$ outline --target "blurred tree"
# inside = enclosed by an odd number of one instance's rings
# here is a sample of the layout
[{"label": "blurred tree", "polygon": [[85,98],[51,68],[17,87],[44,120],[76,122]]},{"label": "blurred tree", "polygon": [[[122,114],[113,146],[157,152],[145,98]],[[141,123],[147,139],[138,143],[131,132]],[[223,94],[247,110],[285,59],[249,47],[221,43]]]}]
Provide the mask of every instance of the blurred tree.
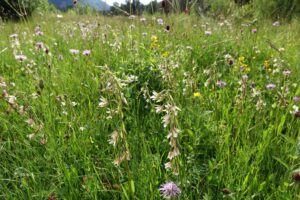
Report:
[{"label": "blurred tree", "polygon": [[37,9],[41,7],[42,7],[44,11],[48,6],[49,5],[47,0],[1,0],[0,3],[0,17],[6,19],[17,19],[26,18],[32,15],[33,12]]}]

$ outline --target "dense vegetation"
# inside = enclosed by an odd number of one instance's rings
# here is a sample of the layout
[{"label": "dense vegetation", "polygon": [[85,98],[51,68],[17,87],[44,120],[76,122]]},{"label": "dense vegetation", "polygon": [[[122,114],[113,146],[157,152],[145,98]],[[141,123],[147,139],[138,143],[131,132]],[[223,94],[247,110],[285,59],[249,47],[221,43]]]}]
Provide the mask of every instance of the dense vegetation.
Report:
[{"label": "dense vegetation", "polygon": [[[237,14],[227,18],[219,16],[215,19],[185,14],[162,16],[156,15],[146,16],[114,17],[78,15],[70,10],[68,14],[40,14],[26,21],[18,22],[0,22],[0,143],[0,199],[158,199],[168,196],[168,187],[172,187],[179,199],[299,199],[300,163],[300,110],[299,65],[300,53],[300,22],[296,17],[288,22],[282,19],[278,21],[244,18]],[[244,7],[236,12],[245,13]]]}]

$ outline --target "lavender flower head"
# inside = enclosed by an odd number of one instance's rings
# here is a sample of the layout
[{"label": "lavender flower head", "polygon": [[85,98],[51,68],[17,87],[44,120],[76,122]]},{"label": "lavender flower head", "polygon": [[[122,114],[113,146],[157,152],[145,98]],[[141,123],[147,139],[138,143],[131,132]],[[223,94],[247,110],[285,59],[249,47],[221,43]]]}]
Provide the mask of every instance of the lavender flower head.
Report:
[{"label": "lavender flower head", "polygon": [[162,195],[165,199],[175,198],[178,197],[181,192],[180,188],[173,182],[167,182],[162,185],[161,185],[159,189]]},{"label": "lavender flower head", "polygon": [[294,102],[299,102],[300,101],[300,97],[298,96],[294,96],[293,99]]},{"label": "lavender flower head", "polygon": [[216,84],[219,88],[224,88],[227,84],[227,83],[221,80],[218,80]]},{"label": "lavender flower head", "polygon": [[24,55],[16,55],[15,58],[17,60],[21,61],[21,62],[27,59],[28,58]]},{"label": "lavender flower head", "polygon": [[205,31],[205,35],[212,35],[212,31]]},{"label": "lavender flower head", "polygon": [[41,36],[45,34],[41,31],[36,31],[35,34],[37,36]]},{"label": "lavender flower head", "polygon": [[251,30],[253,34],[254,33],[257,33],[257,29],[255,28]]},{"label": "lavender flower head", "polygon": [[73,54],[78,54],[79,52],[79,50],[74,49],[70,49],[70,53]]},{"label": "lavender flower head", "polygon": [[266,85],[266,89],[271,90],[275,89],[276,87],[276,85],[272,83]]},{"label": "lavender flower head", "polygon": [[289,70],[285,70],[282,72],[284,76],[289,76],[291,73],[291,71]]},{"label": "lavender flower head", "polygon": [[84,50],[82,54],[86,56],[89,56],[91,54],[91,50]]},{"label": "lavender flower head", "polygon": [[164,23],[163,19],[159,18],[158,20],[157,18],[157,22],[159,25],[163,25]]}]

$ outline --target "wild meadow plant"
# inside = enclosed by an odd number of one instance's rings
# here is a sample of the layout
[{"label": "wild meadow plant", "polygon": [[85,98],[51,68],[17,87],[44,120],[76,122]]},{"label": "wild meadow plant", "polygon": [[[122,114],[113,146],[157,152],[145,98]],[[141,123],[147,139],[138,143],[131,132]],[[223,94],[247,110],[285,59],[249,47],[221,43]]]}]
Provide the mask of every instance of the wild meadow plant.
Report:
[{"label": "wild meadow plant", "polygon": [[230,18],[216,20],[188,15],[111,17],[103,16],[77,16],[71,12],[67,14],[51,15],[25,22],[0,24],[0,132],[0,198],[7,199],[219,199],[299,199],[299,162],[300,105],[299,72],[299,24],[297,19],[288,23],[284,21],[254,21],[244,20],[237,22]]}]

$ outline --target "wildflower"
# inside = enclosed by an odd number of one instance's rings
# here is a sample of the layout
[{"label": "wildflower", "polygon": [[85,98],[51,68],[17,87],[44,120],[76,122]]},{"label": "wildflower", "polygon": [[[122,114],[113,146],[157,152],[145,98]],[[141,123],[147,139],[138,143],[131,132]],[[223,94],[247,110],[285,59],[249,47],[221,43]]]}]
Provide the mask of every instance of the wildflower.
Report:
[{"label": "wildflower", "polygon": [[255,28],[250,31],[253,33],[257,33],[257,29]]},{"label": "wildflower", "polygon": [[131,20],[135,19],[137,17],[134,15],[130,15],[128,18]]},{"label": "wildflower", "polygon": [[18,36],[18,34],[12,34],[11,33],[10,38],[17,38]]},{"label": "wildflower", "polygon": [[285,70],[282,72],[284,76],[289,76],[291,73],[291,71],[289,70]]},{"label": "wildflower", "polygon": [[17,60],[21,61],[21,62],[27,59],[28,58],[24,55],[16,55],[15,58]]},{"label": "wildflower", "polygon": [[244,80],[248,80],[248,76],[247,75],[243,75],[242,78]]},{"label": "wildflower", "polygon": [[163,19],[159,18],[158,20],[157,18],[157,22],[159,25],[163,25],[164,23]]},{"label": "wildflower", "polygon": [[223,188],[222,191],[223,195],[229,195],[233,193],[227,188]]},{"label": "wildflower", "polygon": [[86,56],[89,56],[91,54],[91,50],[84,50],[82,54]]},{"label": "wildflower", "polygon": [[296,117],[300,117],[300,114],[299,107],[295,105],[294,104],[292,108],[294,109],[291,111],[289,112],[294,115]]},{"label": "wildflower", "polygon": [[12,105],[15,105],[16,103],[17,98],[15,96],[9,95],[11,96],[8,96],[7,102]]},{"label": "wildflower", "polygon": [[193,93],[193,96],[196,97],[200,97],[201,95],[201,93],[200,92],[197,92]]},{"label": "wildflower", "polygon": [[100,99],[100,103],[98,104],[100,108],[101,107],[106,107],[108,104],[108,100],[106,98],[102,97]]},{"label": "wildflower", "polygon": [[297,170],[293,172],[292,175],[292,180],[296,182],[299,182],[300,180],[300,171],[298,170]]},{"label": "wildflower", "polygon": [[85,129],[85,127],[79,127],[80,132],[81,131],[84,131]]},{"label": "wildflower", "polygon": [[45,52],[48,56],[49,52],[49,49],[47,48],[45,48]]},{"label": "wildflower", "polygon": [[159,41],[158,40],[157,36],[153,35],[152,37],[151,35],[151,41],[155,43]]},{"label": "wildflower", "polygon": [[119,156],[115,159],[113,163],[118,166],[120,165],[122,161],[126,159],[129,160],[130,160],[130,156],[128,151],[123,152],[120,156]]},{"label": "wildflower", "polygon": [[205,35],[212,35],[212,31],[205,31]]},{"label": "wildflower", "polygon": [[140,21],[142,22],[146,22],[146,18],[141,18]]},{"label": "wildflower", "polygon": [[272,25],[275,26],[280,26],[280,22],[279,21],[275,21],[275,23],[274,21]]},{"label": "wildflower", "polygon": [[300,101],[300,97],[298,96],[294,96],[293,99],[294,102],[299,102]]},{"label": "wildflower", "polygon": [[31,118],[30,118],[25,121],[31,128],[34,124],[34,120]]},{"label": "wildflower", "polygon": [[119,136],[119,133],[117,131],[113,131],[111,134],[111,139],[108,140],[109,144],[114,145],[112,146],[116,147]]},{"label": "wildflower", "polygon": [[63,18],[63,15],[57,14],[59,15],[56,15],[57,18]]},{"label": "wildflower", "polygon": [[245,61],[245,57],[244,56],[240,56],[238,59],[240,63],[244,63]]},{"label": "wildflower", "polygon": [[164,184],[160,186],[159,191],[160,191],[162,196],[166,199],[175,198],[177,198],[181,192],[180,188],[173,182],[168,182],[164,183]]},{"label": "wildflower", "polygon": [[42,49],[44,46],[45,45],[41,42],[37,42],[36,45],[37,50],[38,49]]},{"label": "wildflower", "polygon": [[169,55],[170,54],[166,51],[161,55],[165,58],[167,58]]},{"label": "wildflower", "polygon": [[227,84],[227,83],[221,80],[218,80],[216,84],[219,88],[224,88]]},{"label": "wildflower", "polygon": [[271,90],[275,89],[276,87],[276,85],[272,83],[270,83],[266,85],[266,89]]},{"label": "wildflower", "polygon": [[41,31],[36,31],[35,34],[37,36],[41,36],[45,34]]},{"label": "wildflower", "polygon": [[74,54],[79,54],[79,50],[73,49],[68,50],[71,52],[69,53],[76,55]]}]

